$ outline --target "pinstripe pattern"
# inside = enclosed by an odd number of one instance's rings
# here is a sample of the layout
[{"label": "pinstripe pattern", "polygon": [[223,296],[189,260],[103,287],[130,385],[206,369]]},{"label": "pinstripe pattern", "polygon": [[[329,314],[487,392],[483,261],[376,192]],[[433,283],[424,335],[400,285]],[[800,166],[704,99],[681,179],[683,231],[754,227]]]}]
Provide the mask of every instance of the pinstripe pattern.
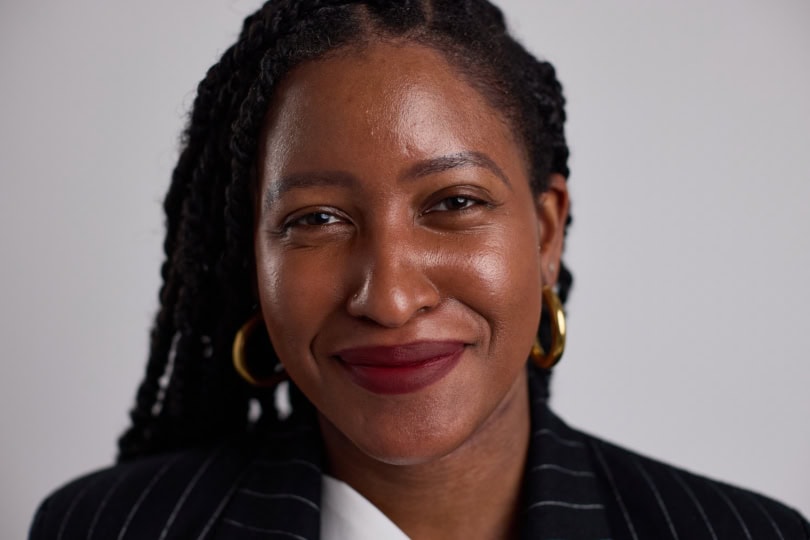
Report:
[{"label": "pinstripe pattern", "polygon": [[604,505],[598,503],[586,504],[574,503],[559,501],[541,501],[530,504],[528,508],[531,509],[547,506],[552,506],[575,510],[604,510]]},{"label": "pinstripe pattern", "polygon": [[[258,538],[308,540],[319,539],[322,445],[313,419],[303,429],[293,422],[287,431],[247,437],[216,448],[168,454],[121,465],[78,479],[56,492],[41,505],[30,534],[30,540],[83,540],[92,534],[94,538],[147,539],[249,540]],[[810,540],[810,527],[798,513],[770,499],[669,467],[569,428],[547,408],[543,400],[533,400],[532,431],[525,476],[521,536],[522,540],[657,540],[665,538],[720,540],[748,538],[759,540]]]},{"label": "pinstripe pattern", "polygon": [[[691,540],[708,539],[718,540],[750,538],[758,540],[810,539],[806,521],[800,514],[770,499],[661,464],[610,444],[591,438],[591,445],[601,450],[604,459],[600,462],[601,474],[605,475],[608,467],[612,474],[614,489],[613,496],[605,502],[614,538],[656,539],[670,537],[676,529],[682,538]],[[618,502],[620,492],[626,505],[624,520]],[[645,491],[656,491],[658,496],[644,496]],[[632,524],[633,530],[628,530],[628,524]],[[667,517],[661,512],[667,510]]]},{"label": "pinstripe pattern", "polygon": [[57,536],[56,535],[57,540],[62,540],[65,536],[66,527],[75,509],[85,496],[91,485],[86,485],[73,500],[64,515],[59,526]]},{"label": "pinstripe pattern", "polygon": [[240,529],[244,529],[253,532],[257,532],[269,536],[280,536],[288,538],[292,538],[298,540],[309,540],[306,538],[290,532],[278,529],[268,529],[245,524],[239,522],[231,519],[225,519],[224,521],[226,524],[234,526]]},{"label": "pinstripe pattern", "polygon": [[692,491],[683,479],[680,473],[673,469],[671,472],[676,481],[684,490],[689,498],[694,504],[709,532],[713,540],[717,540],[717,536],[709,520],[703,507]]},{"label": "pinstripe pattern", "polygon": [[665,519],[672,536],[675,540],[679,540],[679,537],[663,499],[657,487],[646,471],[638,460],[635,460],[635,465],[650,488],[653,493],[657,503]]},{"label": "pinstripe pattern", "polygon": [[590,471],[579,471],[573,470],[554,464],[543,464],[532,467],[530,470],[533,472],[544,470],[551,470],[559,472],[570,476],[593,477],[594,473]]},{"label": "pinstripe pattern", "polygon": [[768,512],[762,505],[755,496],[751,495],[750,496],[755,505],[763,514],[771,525],[779,540],[785,540],[780,529],[777,524]]},{"label": "pinstripe pattern", "polygon": [[[532,417],[532,432],[527,461],[527,479],[525,491],[525,512],[526,520],[521,539],[534,539],[596,540],[611,537],[594,465],[584,436],[570,428],[550,412],[546,405],[541,403],[535,406]],[[541,386],[534,377],[530,377],[532,392]]]},{"label": "pinstripe pattern", "polygon": [[723,500],[726,503],[741,526],[745,535],[749,540],[753,540],[750,532],[744,520],[740,514],[736,506],[728,497],[725,493],[718,488],[716,484],[711,484],[712,489],[714,489]]},{"label": "pinstripe pattern", "polygon": [[222,512],[222,524],[212,531],[214,538],[225,538],[237,540],[244,538],[291,538],[313,540],[319,537],[321,486],[321,446],[318,434],[312,430],[297,430],[294,437],[286,437],[287,444],[281,446],[277,444],[278,438],[269,438],[256,453],[259,457],[248,470],[230,502]]},{"label": "pinstripe pattern", "polygon": [[97,525],[100,518],[114,493],[125,479],[126,479],[129,473],[125,473],[118,478],[107,491],[100,503],[91,521],[86,539],[91,540],[95,531]]},{"label": "pinstripe pattern", "polygon": [[306,467],[320,474],[322,469],[316,464],[300,459],[289,459],[276,462],[273,462],[261,460],[257,460],[255,463],[256,466],[273,467],[280,467],[301,466]]},{"label": "pinstripe pattern", "polygon": [[563,437],[557,433],[548,428],[544,428],[537,431],[532,435],[536,437],[545,436],[549,437],[559,444],[565,445],[566,446],[580,448],[584,447],[584,443],[575,440],[567,439]]},{"label": "pinstripe pattern", "polygon": [[601,466],[611,490],[615,502],[620,510],[625,523],[627,527],[627,531],[633,540],[638,540],[632,520],[623,500],[618,490],[610,468],[605,459],[598,443],[593,445],[593,451]]},{"label": "pinstripe pattern", "polygon": [[239,475],[233,482],[217,506],[208,519],[203,529],[196,540],[205,540],[208,536],[214,525],[218,522],[223,511],[226,506],[230,501],[242,482],[245,476],[250,469],[251,463]]},{"label": "pinstripe pattern", "polygon": [[158,471],[149,482],[149,483],[138,498],[125,519],[125,520],[117,537],[118,540],[122,540],[125,536],[130,523],[140,508],[144,501],[152,491],[154,487],[160,479],[179,458],[177,455],[175,458],[165,463]]},{"label": "pinstripe pattern", "polygon": [[238,492],[251,496],[266,499],[287,499],[299,502],[308,506],[319,512],[320,508],[319,505],[309,499],[296,495],[288,493],[263,493],[248,489],[243,489]]},{"label": "pinstripe pattern", "polygon": [[200,479],[220,452],[221,448],[215,451],[212,455],[205,460],[194,475],[189,481],[175,505],[164,526],[158,540],[165,540],[179,512],[182,508],[192,491],[197,485]]}]

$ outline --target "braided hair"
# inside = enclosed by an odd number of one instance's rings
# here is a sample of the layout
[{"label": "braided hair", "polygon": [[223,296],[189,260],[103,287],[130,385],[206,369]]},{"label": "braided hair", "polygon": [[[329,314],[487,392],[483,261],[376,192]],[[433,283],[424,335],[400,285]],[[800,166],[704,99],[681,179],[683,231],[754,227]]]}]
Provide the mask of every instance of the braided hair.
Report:
[{"label": "braided hair", "polygon": [[[151,332],[150,351],[145,376],[138,389],[129,427],[119,440],[119,460],[206,443],[247,430],[250,398],[260,399],[263,410],[275,412],[272,399],[241,380],[231,365],[231,345],[236,331],[255,311],[253,243],[255,170],[259,136],[267,107],[282,78],[295,66],[346,46],[381,39],[409,40],[438,50],[493,107],[502,112],[525,146],[529,158],[531,186],[535,194],[545,191],[552,171],[568,177],[568,151],[564,134],[564,99],[552,65],[537,60],[508,35],[502,12],[486,0],[271,0],[245,20],[237,42],[227,50],[201,81],[181,143],[182,148],[164,204],[166,216],[165,259],[161,271],[160,306]],[[563,302],[567,298],[572,282],[571,272],[561,264],[557,288]],[[541,342],[549,332],[540,325]]]}]

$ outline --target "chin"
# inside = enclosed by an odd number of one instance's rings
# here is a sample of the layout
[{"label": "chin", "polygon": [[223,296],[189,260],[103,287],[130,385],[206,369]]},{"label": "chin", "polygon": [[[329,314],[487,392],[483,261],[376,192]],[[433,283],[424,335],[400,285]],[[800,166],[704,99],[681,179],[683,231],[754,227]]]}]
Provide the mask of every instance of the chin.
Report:
[{"label": "chin", "polygon": [[383,407],[370,414],[337,424],[321,415],[322,430],[327,437],[331,435],[346,451],[359,453],[380,463],[399,466],[419,465],[437,461],[454,452],[473,436],[476,424],[475,419],[449,413],[451,409],[435,404],[422,403],[420,407]]},{"label": "chin", "polygon": [[359,441],[355,445],[361,452],[378,462],[395,466],[413,466],[434,463],[451,454],[462,445],[467,438],[463,436],[455,437],[447,437],[447,433],[440,436],[416,439],[412,437],[408,437],[401,439],[382,439],[374,441]]}]

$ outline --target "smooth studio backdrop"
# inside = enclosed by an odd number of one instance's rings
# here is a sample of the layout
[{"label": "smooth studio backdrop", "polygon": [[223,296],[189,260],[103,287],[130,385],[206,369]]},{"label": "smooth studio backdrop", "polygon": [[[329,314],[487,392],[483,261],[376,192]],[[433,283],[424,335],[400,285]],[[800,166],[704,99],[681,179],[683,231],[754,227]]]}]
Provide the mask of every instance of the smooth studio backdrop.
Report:
[{"label": "smooth studio backdrop", "polygon": [[[769,494],[810,514],[810,239],[810,4],[801,0],[690,0],[682,2],[500,0],[514,29],[531,50],[556,64],[568,98],[574,223],[565,253],[577,279],[569,308],[569,347],[554,379],[552,405],[573,425],[674,464]],[[243,0],[142,0],[136,3],[89,0],[26,2],[0,2],[0,246],[2,253],[0,319],[3,353],[0,376],[0,538],[23,538],[37,501],[69,478],[111,462],[145,364],[150,323],[157,304],[163,221],[160,205],[177,153],[177,142],[198,81],[236,36],[242,20],[259,2]]]}]

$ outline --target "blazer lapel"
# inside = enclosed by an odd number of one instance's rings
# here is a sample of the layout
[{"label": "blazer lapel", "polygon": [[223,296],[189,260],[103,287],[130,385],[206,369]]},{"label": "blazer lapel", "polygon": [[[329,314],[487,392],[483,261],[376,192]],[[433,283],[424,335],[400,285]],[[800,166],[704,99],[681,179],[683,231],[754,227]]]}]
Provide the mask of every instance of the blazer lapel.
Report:
[{"label": "blazer lapel", "polygon": [[323,452],[317,428],[312,425],[302,425],[289,431],[266,435],[253,458],[231,490],[227,501],[223,501],[224,510],[211,537],[232,540],[239,540],[268,535],[304,540],[318,540],[320,532],[321,469]]},{"label": "blazer lapel", "polygon": [[570,428],[548,409],[543,389],[533,368],[529,366],[530,394],[532,401],[532,430],[524,483],[525,519],[522,539],[544,539],[593,540],[611,538],[605,511],[605,506],[597,479],[588,444],[584,435]]}]

